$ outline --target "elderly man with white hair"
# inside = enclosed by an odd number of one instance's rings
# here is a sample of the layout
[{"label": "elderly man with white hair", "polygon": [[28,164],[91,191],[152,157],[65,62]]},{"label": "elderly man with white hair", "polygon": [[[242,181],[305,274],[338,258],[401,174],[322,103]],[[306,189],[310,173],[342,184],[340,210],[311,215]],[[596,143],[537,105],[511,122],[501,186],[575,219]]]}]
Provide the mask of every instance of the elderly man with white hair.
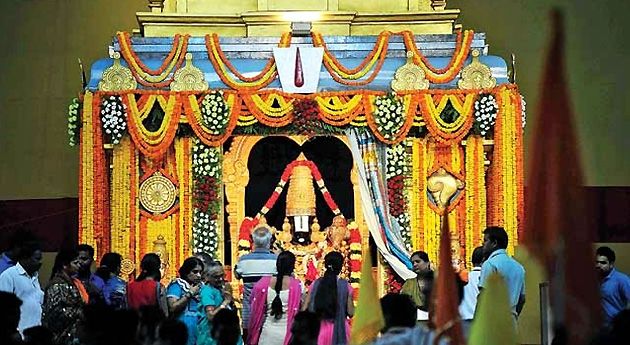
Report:
[{"label": "elderly man with white hair", "polygon": [[277,255],[273,253],[270,249],[272,237],[271,229],[266,225],[260,225],[252,231],[253,250],[251,253],[241,256],[235,267],[235,277],[243,280],[244,289],[243,291],[242,314],[242,318],[243,338],[246,339],[250,313],[250,295],[253,287],[258,280],[264,276],[270,276],[276,274],[276,265]]}]

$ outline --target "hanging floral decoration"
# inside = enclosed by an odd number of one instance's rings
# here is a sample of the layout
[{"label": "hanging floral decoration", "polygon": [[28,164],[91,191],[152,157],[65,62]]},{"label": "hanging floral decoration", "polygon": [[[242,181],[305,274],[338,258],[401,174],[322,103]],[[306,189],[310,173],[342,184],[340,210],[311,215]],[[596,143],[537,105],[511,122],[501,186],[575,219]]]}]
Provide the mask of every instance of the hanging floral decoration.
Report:
[{"label": "hanging floral decoration", "polygon": [[316,134],[316,130],[321,128],[321,123],[319,120],[319,104],[314,100],[306,99],[296,101],[293,107],[294,116],[293,119],[293,124],[298,134],[312,136]]},{"label": "hanging floral decoration", "polygon": [[392,269],[390,265],[384,261],[381,261],[384,267],[385,279],[384,285],[387,289],[387,293],[400,293],[401,290],[404,283],[404,280],[397,275]]},{"label": "hanging floral decoration", "polygon": [[111,95],[102,99],[101,112],[101,117],[103,128],[103,130],[109,138],[111,143],[118,144],[120,141],[127,128],[127,116],[126,107],[123,103],[121,96],[115,95]]},{"label": "hanging floral decoration", "polygon": [[223,96],[223,91],[213,91],[203,97],[201,104],[201,110],[202,122],[208,131],[213,135],[219,135],[224,133],[230,119],[230,110]]},{"label": "hanging floral decoration", "polygon": [[498,111],[496,100],[492,94],[483,94],[474,102],[474,112],[475,120],[472,129],[473,133],[483,136],[493,131]]},{"label": "hanging floral decoration", "polygon": [[521,114],[522,128],[524,129],[526,125],[526,117],[527,119],[526,110],[526,103],[525,99],[523,95],[520,95],[521,101]]},{"label": "hanging floral decoration", "polygon": [[388,93],[384,95],[375,97],[374,104],[375,107],[373,115],[379,133],[387,140],[394,140],[397,134],[405,122],[404,109],[403,102],[397,97],[395,93]]},{"label": "hanging floral decoration", "polygon": [[405,245],[408,250],[412,250],[409,210],[409,198],[407,184],[410,179],[410,162],[409,151],[411,151],[411,141],[403,141],[401,143],[387,147],[386,155],[387,157],[387,168],[386,173],[388,192],[388,202],[390,209],[390,213],[396,220],[400,227],[401,235]]},{"label": "hanging floral decoration", "polygon": [[76,146],[80,141],[80,132],[81,124],[80,111],[81,105],[78,98],[73,98],[71,102],[68,107],[68,114],[67,118],[68,120],[68,124],[69,146]]},{"label": "hanging floral decoration", "polygon": [[193,223],[192,227],[193,239],[193,247],[195,252],[206,252],[214,256],[218,248],[219,237],[218,232],[218,218],[221,211],[222,200],[221,189],[221,153],[219,148],[211,147],[204,145],[200,140],[195,140],[192,149],[193,191]]},{"label": "hanging floral decoration", "polygon": [[349,222],[347,227],[350,233],[348,242],[350,250],[349,253],[350,282],[353,288],[358,289],[361,276],[362,251],[361,234],[355,221]]}]

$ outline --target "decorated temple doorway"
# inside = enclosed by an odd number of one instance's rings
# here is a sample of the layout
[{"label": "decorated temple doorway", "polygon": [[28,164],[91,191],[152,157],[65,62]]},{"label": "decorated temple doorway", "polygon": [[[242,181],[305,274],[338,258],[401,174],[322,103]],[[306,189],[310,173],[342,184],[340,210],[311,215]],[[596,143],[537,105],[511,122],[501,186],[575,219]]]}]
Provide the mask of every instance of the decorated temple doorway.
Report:
[{"label": "decorated temple doorway", "polygon": [[[254,219],[271,227],[276,239],[274,249],[289,250],[295,253],[298,259],[296,274],[307,281],[315,278],[320,270],[323,256],[331,250],[341,251],[350,260],[350,245],[354,242],[360,247],[362,242],[367,243],[367,231],[358,231],[362,220],[360,202],[352,156],[344,136],[266,136],[235,136],[226,151],[224,161],[224,182],[226,194],[227,225],[231,239],[239,238],[239,242],[231,241],[231,263],[236,262],[239,251],[247,250],[250,229],[243,229],[243,220]],[[351,270],[348,266],[344,273],[349,277]]]}]

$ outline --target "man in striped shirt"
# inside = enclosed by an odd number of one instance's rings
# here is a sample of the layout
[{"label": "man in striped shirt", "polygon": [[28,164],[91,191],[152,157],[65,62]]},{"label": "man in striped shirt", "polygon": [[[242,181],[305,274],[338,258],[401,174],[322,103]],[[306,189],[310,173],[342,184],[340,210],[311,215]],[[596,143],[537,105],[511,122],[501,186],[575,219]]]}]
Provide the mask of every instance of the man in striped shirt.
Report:
[{"label": "man in striped shirt", "polygon": [[276,262],[277,256],[270,249],[272,234],[268,225],[262,225],[252,230],[252,239],[254,248],[252,252],[241,257],[235,267],[235,278],[243,280],[244,290],[243,289],[242,317],[243,339],[247,339],[247,330],[250,313],[250,297],[252,289],[256,282],[262,277],[276,274]]}]

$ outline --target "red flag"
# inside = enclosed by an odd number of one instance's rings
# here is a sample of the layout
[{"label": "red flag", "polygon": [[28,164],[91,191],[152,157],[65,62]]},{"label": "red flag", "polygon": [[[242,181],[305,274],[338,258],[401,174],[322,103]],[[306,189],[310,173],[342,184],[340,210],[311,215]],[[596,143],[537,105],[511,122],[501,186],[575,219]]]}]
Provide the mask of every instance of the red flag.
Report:
[{"label": "red flag", "polygon": [[580,159],[565,73],[563,16],[557,9],[552,14],[552,38],[544,72],[538,111],[536,117],[532,145],[527,193],[526,224],[523,244],[546,268],[551,283],[552,307],[554,320],[569,337],[569,344],[585,344],[599,324],[600,306],[592,245],[594,238],[594,230],[587,226]]},{"label": "red flag", "polygon": [[451,245],[449,225],[446,211],[442,221],[442,226],[440,238],[439,259],[439,266],[434,290],[435,298],[435,302],[432,319],[436,332],[440,336],[444,335],[451,339],[451,344],[457,345],[461,345],[465,344],[458,308],[459,303],[458,290],[456,279],[456,275],[452,263]]}]

